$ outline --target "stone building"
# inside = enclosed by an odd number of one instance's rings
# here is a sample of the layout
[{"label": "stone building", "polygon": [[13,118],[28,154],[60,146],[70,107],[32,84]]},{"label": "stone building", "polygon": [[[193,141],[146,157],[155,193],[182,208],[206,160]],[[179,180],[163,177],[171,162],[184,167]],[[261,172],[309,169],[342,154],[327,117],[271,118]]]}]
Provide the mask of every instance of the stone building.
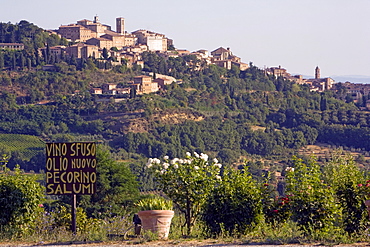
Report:
[{"label": "stone building", "polygon": [[315,69],[315,78],[311,79],[304,79],[303,82],[305,84],[309,84],[313,90],[314,88],[316,92],[317,91],[321,92],[326,90],[330,90],[332,87],[334,82],[335,82],[332,78],[328,77],[324,78],[321,78],[321,74],[320,69],[318,66]]},{"label": "stone building", "polygon": [[98,47],[94,45],[90,45],[81,43],[79,43],[68,47],[65,49],[68,56],[72,56],[76,58],[81,58],[86,59],[90,57],[96,57],[96,58],[100,57],[100,52]]},{"label": "stone building", "polygon": [[86,41],[86,45],[87,44],[99,47],[101,49],[105,48],[109,50],[109,49],[113,47],[113,41],[109,39],[99,37],[101,38],[92,38]]},{"label": "stone building", "polygon": [[22,43],[0,43],[0,49],[18,50],[23,50],[24,48],[24,44]]},{"label": "stone building", "polygon": [[98,16],[94,16],[94,21],[86,20],[86,19],[78,21],[77,20],[77,24],[82,26],[90,30],[95,33],[96,33],[96,37],[100,37],[100,36],[105,34],[105,31],[110,31],[111,29],[111,27],[107,25],[103,24],[100,23]]},{"label": "stone building", "polygon": [[74,42],[84,42],[92,38],[97,37],[97,33],[81,25],[75,24],[71,24],[67,25],[63,25],[59,27],[58,34],[59,34],[64,38],[65,38]]},{"label": "stone building", "polygon": [[138,30],[131,33],[136,36],[138,44],[143,44],[147,45],[149,50],[152,51],[167,51],[168,44],[168,40],[165,36],[165,35],[153,32],[146,30]]},{"label": "stone building", "polygon": [[130,34],[120,34],[112,31],[108,31],[103,35],[99,37],[102,38],[107,39],[111,41],[112,41],[111,47],[116,47],[117,49],[121,49],[124,47],[131,46],[135,46],[137,38],[134,35]]},{"label": "stone building", "polygon": [[152,77],[144,75],[140,75],[142,76],[138,76],[134,77],[134,82],[133,80],[130,84],[130,87],[136,90],[136,94],[147,94],[159,91],[159,89],[158,82],[152,80]]},{"label": "stone building", "polygon": [[[49,47],[49,49],[50,55],[54,56],[56,58],[61,58],[66,52],[66,46],[52,46],[54,47]],[[42,47],[44,48],[40,48],[41,54],[45,54],[47,49],[47,47]]]},{"label": "stone building", "polygon": [[242,63],[240,58],[232,54],[230,48],[224,49],[226,48],[220,47],[219,48],[211,52],[211,63],[230,70],[232,66],[233,65],[237,67],[241,70],[246,70],[249,66],[248,64],[244,63]]}]

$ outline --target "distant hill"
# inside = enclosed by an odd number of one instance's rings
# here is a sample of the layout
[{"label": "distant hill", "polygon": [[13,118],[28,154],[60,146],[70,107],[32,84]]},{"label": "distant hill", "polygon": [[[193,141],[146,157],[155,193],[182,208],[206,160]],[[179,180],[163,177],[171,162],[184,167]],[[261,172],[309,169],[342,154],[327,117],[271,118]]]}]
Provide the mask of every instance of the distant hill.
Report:
[{"label": "distant hill", "polygon": [[356,75],[344,75],[342,76],[330,76],[337,82],[346,82],[348,81],[354,83],[370,83],[370,76]]}]

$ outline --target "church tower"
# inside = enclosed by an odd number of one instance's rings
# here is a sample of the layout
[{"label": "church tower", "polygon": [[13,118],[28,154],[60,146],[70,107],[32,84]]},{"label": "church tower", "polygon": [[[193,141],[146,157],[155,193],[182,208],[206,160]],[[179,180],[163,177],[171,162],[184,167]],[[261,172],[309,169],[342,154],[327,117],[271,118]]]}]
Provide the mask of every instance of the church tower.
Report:
[{"label": "church tower", "polygon": [[94,21],[92,22],[96,23],[100,23],[99,18],[97,15],[95,16],[94,17]]},{"label": "church tower", "polygon": [[317,66],[315,69],[315,79],[320,79],[320,68]]},{"label": "church tower", "polygon": [[116,32],[120,34],[124,34],[124,18],[120,17],[119,17],[117,18],[116,19]]}]

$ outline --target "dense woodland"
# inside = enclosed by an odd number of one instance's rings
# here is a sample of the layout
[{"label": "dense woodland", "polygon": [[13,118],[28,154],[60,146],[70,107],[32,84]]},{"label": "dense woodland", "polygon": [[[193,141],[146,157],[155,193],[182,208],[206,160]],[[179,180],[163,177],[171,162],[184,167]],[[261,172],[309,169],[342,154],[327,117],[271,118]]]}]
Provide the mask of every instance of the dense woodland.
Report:
[{"label": "dense woodland", "polygon": [[[229,70],[213,65],[207,65],[192,55],[182,57],[165,59],[154,53],[148,52],[142,55],[145,63],[144,68],[136,67],[129,68],[124,64],[114,67],[110,63],[114,58],[90,58],[86,60],[70,57],[54,58],[48,52],[48,47],[61,44],[68,45],[67,41],[49,33],[26,21],[22,21],[18,24],[0,23],[0,42],[22,42],[27,47],[22,51],[0,50],[0,133],[36,135],[47,141],[95,140],[107,145],[116,158],[128,161],[135,173],[140,174],[142,168],[139,164],[147,157],[162,157],[166,155],[173,157],[183,156],[186,151],[207,152],[221,160],[225,164],[233,164],[241,160],[240,157],[256,157],[249,160],[283,161],[296,154],[299,148],[319,142],[366,151],[370,151],[370,114],[366,111],[360,111],[361,102],[354,104],[343,88],[322,93],[310,92],[306,85],[298,85],[281,77],[276,78],[265,73],[251,63],[249,69],[241,72],[236,66]],[[89,88],[112,82],[124,86],[135,76],[149,72],[168,75],[182,80],[181,84],[168,85],[166,89],[155,94],[137,96],[132,94],[115,104],[113,99],[107,102],[96,102],[97,96],[89,93]],[[43,169],[43,152],[27,161],[20,153],[10,153],[11,159],[8,165],[20,164],[22,169],[38,171]],[[202,120],[196,121],[189,118],[174,124],[171,120],[159,120],[158,116],[166,114],[174,116],[180,114],[200,116]],[[44,64],[55,64],[56,72],[46,72],[41,69]],[[253,162],[254,174],[261,174],[262,164]],[[139,123],[143,126],[139,129],[128,129],[127,125]],[[40,53],[38,49],[46,46],[45,53]],[[9,152],[4,148],[3,153]],[[39,104],[43,101],[49,103]]]}]

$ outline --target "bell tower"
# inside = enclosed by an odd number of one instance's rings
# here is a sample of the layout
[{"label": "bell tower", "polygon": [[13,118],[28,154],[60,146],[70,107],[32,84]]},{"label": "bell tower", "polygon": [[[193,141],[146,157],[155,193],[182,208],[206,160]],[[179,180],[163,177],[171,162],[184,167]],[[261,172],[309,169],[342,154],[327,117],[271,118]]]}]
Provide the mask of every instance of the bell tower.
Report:
[{"label": "bell tower", "polygon": [[320,79],[320,68],[317,66],[315,69],[315,79]]},{"label": "bell tower", "polygon": [[124,18],[120,17],[119,17],[117,18],[116,19],[116,32],[120,34],[124,34]]},{"label": "bell tower", "polygon": [[100,23],[98,15],[97,15],[95,16],[94,17],[94,21],[92,22],[96,23]]}]

